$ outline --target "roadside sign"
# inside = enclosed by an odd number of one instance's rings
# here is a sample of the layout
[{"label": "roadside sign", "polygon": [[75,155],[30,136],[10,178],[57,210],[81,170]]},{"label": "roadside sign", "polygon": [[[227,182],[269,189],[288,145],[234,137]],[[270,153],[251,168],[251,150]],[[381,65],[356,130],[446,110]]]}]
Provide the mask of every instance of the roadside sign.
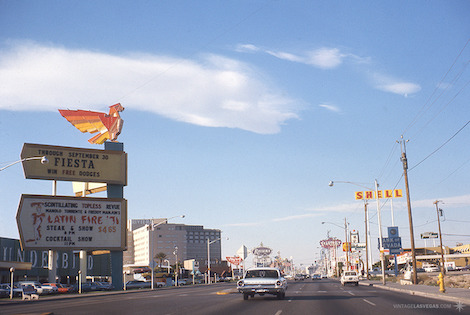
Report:
[{"label": "roadside sign", "polygon": [[32,195],[22,195],[17,212],[17,221],[22,249],[65,250],[75,249],[80,250],[94,250],[98,249],[115,250],[125,250],[126,244],[127,200],[115,198],[87,198],[56,196]]},{"label": "roadside sign", "polygon": [[328,249],[331,248],[336,248],[341,246],[342,242],[341,240],[335,238],[331,238],[331,237],[325,240],[321,240],[320,242],[320,245],[324,248]]},{"label": "roadside sign", "polygon": [[432,232],[423,232],[425,233],[421,233],[421,239],[425,239],[438,238],[438,233]]},{"label": "roadside sign", "polygon": [[24,162],[23,166],[25,178],[30,179],[39,179],[65,181],[90,182],[95,182],[122,185],[127,185],[127,154],[122,151],[103,150],[66,147],[24,143],[21,155],[21,159],[38,156],[44,156],[50,161],[46,164]]},{"label": "roadside sign", "polygon": [[226,257],[227,261],[232,264],[235,265],[239,265],[241,263],[242,259],[241,257]]},{"label": "roadside sign", "polygon": [[[401,241],[401,237],[390,237],[388,238],[382,238],[382,242],[383,248],[388,249],[397,249],[402,248]],[[380,245],[380,239],[378,239],[378,248]]]}]

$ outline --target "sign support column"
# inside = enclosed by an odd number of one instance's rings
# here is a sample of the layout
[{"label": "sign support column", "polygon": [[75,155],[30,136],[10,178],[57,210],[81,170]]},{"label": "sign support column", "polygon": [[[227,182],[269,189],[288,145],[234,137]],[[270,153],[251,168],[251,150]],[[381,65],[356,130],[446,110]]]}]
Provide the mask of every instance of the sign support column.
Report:
[{"label": "sign support column", "polygon": [[[122,277],[123,271],[123,253],[122,249],[117,251],[111,251],[111,270],[112,284],[116,290],[123,290],[123,281]],[[107,184],[107,198],[124,198],[124,194],[123,192],[124,186],[120,184]],[[106,141],[105,144],[105,150],[116,151],[124,151],[124,147],[123,143],[115,142],[110,142]],[[127,240],[126,238],[125,244],[127,244]],[[127,233],[125,233],[126,237],[127,239]],[[122,222],[121,224],[127,224]]]}]

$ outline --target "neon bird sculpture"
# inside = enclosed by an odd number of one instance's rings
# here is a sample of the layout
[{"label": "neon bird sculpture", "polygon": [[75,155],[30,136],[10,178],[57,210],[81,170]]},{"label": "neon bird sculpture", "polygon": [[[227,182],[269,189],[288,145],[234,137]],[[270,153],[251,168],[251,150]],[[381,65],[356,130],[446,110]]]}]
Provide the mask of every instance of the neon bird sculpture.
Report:
[{"label": "neon bird sculpture", "polygon": [[93,144],[102,144],[107,140],[116,141],[118,136],[121,132],[123,124],[123,121],[120,117],[119,112],[123,111],[124,109],[120,103],[110,106],[109,114],[99,112],[80,110],[59,110],[60,114],[65,118],[73,125],[83,133],[88,132],[93,134],[98,132],[99,133],[87,141]]}]

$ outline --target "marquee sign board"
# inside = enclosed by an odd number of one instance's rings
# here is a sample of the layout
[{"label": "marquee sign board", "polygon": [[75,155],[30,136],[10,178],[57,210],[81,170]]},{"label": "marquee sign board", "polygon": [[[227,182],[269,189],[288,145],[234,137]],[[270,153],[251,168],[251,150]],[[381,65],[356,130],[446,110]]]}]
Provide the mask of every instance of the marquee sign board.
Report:
[{"label": "marquee sign board", "polygon": [[39,179],[65,181],[92,182],[104,183],[122,185],[127,185],[127,156],[126,152],[118,151],[78,148],[25,143],[21,153],[21,159],[40,156],[45,156],[49,162],[47,164],[33,163],[33,161],[23,162],[23,166],[25,178],[30,179]]},{"label": "marquee sign board", "polygon": [[79,250],[94,250],[98,249],[115,250],[126,250],[126,233],[127,203],[126,199],[110,198],[87,198],[56,196],[32,195],[22,195],[17,212],[17,221],[21,243],[23,249],[66,250],[74,249]]},{"label": "marquee sign board", "polygon": [[328,238],[330,239],[322,240],[320,241],[320,245],[324,248],[336,248],[340,246],[341,246],[342,242],[341,240],[334,238]]},{"label": "marquee sign board", "polygon": [[242,262],[242,258],[240,257],[231,257],[227,256],[226,259],[228,262],[234,265],[238,265]]}]

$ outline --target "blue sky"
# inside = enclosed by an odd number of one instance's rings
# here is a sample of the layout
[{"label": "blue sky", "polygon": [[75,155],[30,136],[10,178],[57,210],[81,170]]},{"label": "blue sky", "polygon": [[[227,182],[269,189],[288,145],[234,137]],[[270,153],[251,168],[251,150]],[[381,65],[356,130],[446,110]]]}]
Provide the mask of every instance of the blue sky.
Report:
[{"label": "blue sky", "polygon": [[[233,255],[242,244],[251,249],[261,243],[304,265],[318,258],[319,242],[328,235],[344,238],[344,230],[332,224],[321,225],[324,220],[341,226],[346,217],[352,228],[364,233],[363,202],[354,200],[354,194],[360,187],[344,183],[327,186],[330,180],[356,182],[372,188],[375,178],[382,189],[404,189],[398,140],[406,138],[411,197],[416,243],[421,247],[420,233],[437,230],[434,200],[442,200],[444,244],[454,247],[457,242],[469,243],[470,203],[469,116],[470,4],[466,1],[397,1],[388,4],[372,1],[28,1],[10,1],[0,0],[0,168],[18,159],[23,143],[35,143],[99,149],[103,146],[88,144],[89,135],[80,133],[61,117],[56,109],[79,109],[107,111],[109,106],[119,102],[125,107],[123,131],[119,138],[129,156],[129,185],[124,189],[129,205],[129,218],[171,217],[185,213],[186,218],[174,221],[221,229],[226,240],[222,244],[224,257]],[[51,194],[51,182],[24,179],[21,165],[16,165],[0,173],[0,208],[4,218],[0,222],[0,237],[18,237],[15,216],[21,193]],[[395,219],[405,246],[409,246],[408,218],[405,197],[394,201]],[[374,249],[378,234],[376,204],[369,205]],[[390,202],[381,201],[383,227],[391,226]],[[72,195],[71,183],[60,182],[58,194]]]}]

